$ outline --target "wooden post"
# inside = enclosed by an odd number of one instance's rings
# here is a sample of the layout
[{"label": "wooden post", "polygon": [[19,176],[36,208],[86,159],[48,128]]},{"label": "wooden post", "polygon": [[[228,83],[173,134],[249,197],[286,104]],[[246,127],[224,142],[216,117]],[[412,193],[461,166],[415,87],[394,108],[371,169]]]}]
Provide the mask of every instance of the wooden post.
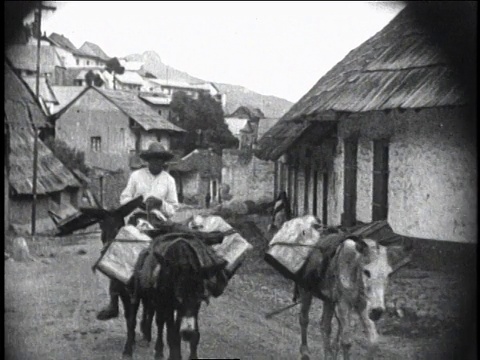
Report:
[{"label": "wooden post", "polygon": [[103,175],[100,175],[99,179],[100,187],[100,204],[102,208],[104,208],[104,204],[103,187],[104,183],[103,182]]},{"label": "wooden post", "polygon": [[[31,232],[32,236],[35,236],[36,228],[36,212],[37,190],[37,177],[38,155],[38,130],[34,124],[34,136],[33,159],[33,168],[32,191],[33,198],[32,205],[32,215]],[[29,110],[30,119],[31,115]]]},{"label": "wooden post", "polygon": [[10,130],[8,121],[5,114],[5,121],[4,125],[5,133],[5,150],[4,154],[5,160],[5,174],[4,172],[5,180],[5,189],[4,212],[5,210],[4,216],[5,230],[8,231],[10,224],[10,186],[9,182],[10,164],[9,160],[10,148]]},{"label": "wooden post", "polygon": [[41,39],[41,24],[42,4],[40,0],[39,2],[39,8],[37,12],[35,12],[35,16],[37,21],[38,26],[37,39],[37,54],[36,75],[36,91],[35,93],[37,97],[38,100],[39,98],[39,88],[40,66],[40,61]]},{"label": "wooden post", "polygon": [[278,195],[278,160],[274,162],[274,185],[273,200],[277,200],[276,199]]},{"label": "wooden post", "polygon": [[[29,108],[28,110],[29,118],[32,124],[34,132],[33,165],[32,193],[33,197],[32,206],[32,215],[31,232],[33,238],[35,236],[36,228],[36,211],[37,189],[37,177],[38,155],[38,140],[39,132],[33,120]],[[40,64],[41,35],[41,22],[42,10],[56,10],[56,8],[42,5],[42,1],[38,1],[38,9],[35,14],[38,25],[37,40],[37,53],[36,76],[36,96],[39,101],[40,96],[39,92]]]}]

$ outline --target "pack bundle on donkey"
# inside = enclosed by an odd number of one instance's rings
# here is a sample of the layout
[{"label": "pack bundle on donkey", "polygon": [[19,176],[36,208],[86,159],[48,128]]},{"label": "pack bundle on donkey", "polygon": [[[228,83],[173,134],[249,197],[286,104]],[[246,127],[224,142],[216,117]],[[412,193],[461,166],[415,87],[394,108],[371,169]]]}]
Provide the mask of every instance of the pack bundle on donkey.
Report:
[{"label": "pack bundle on donkey", "polygon": [[190,358],[196,358],[199,338],[198,323],[198,314],[202,300],[208,302],[209,296],[218,297],[223,293],[229,280],[241,264],[246,254],[253,247],[219,216],[197,216],[187,224],[177,224],[170,222],[156,225],[155,229],[141,221],[141,229],[132,225],[125,226],[124,218],[144,202],[141,197],[111,211],[100,209],[81,209],[83,213],[61,228],[61,233],[65,234],[99,221],[104,246],[101,256],[93,267],[121,284],[119,296],[123,303],[128,332],[123,354],[131,358],[135,341],[136,318],[140,302],[143,306],[141,329],[144,339],[148,344],[151,340],[151,327],[155,313],[158,330],[158,335],[155,350],[155,358],[163,358],[163,326],[167,325],[167,339],[170,350],[170,359],[181,359],[180,346],[182,338],[190,343]]},{"label": "pack bundle on donkey", "polygon": [[[394,265],[390,263],[385,244],[392,245],[394,236],[385,237],[385,233],[392,234],[391,230],[381,232],[387,226],[386,222],[377,222],[359,228],[352,232],[342,231],[341,229],[325,228],[316,217],[309,215],[292,219],[287,219],[272,239],[264,259],[286,277],[295,281],[294,305],[299,296],[301,307],[299,318],[301,329],[301,351],[302,359],[310,359],[307,338],[307,330],[309,319],[309,312],[313,296],[323,300],[323,308],[321,324],[325,359],[337,354],[338,346],[342,349],[344,359],[348,359],[352,340],[352,330],[349,325],[352,311],[358,313],[368,336],[369,348],[368,355],[372,357],[376,349],[378,336],[375,324],[385,310],[384,292],[391,274],[409,261],[408,255]],[[338,335],[334,350],[331,345],[331,324],[334,313],[338,321]],[[402,244],[399,251],[405,254],[407,250]],[[287,202],[286,194],[278,199]],[[273,312],[270,316],[287,308]],[[288,208],[288,202],[282,208]],[[279,216],[274,212],[273,216]]]}]

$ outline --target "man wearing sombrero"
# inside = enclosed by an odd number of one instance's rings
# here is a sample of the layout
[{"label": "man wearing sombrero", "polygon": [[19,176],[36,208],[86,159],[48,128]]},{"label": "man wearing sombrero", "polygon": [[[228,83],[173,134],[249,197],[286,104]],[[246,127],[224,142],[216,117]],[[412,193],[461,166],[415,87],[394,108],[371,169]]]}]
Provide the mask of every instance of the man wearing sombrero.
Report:
[{"label": "man wearing sombrero", "polygon": [[[148,150],[141,152],[139,156],[148,163],[147,167],[139,169],[131,173],[126,187],[119,198],[122,205],[142,195],[150,222],[154,225],[159,222],[165,221],[175,213],[175,209],[178,204],[177,190],[175,180],[168,172],[164,171],[165,163],[173,158],[173,154],[165,149],[159,142],[154,142],[149,145]],[[106,320],[117,317],[119,312],[118,306],[119,294],[123,284],[116,280],[111,280],[109,292],[110,294],[110,301],[109,305],[98,313],[97,319],[102,320]],[[129,223],[136,225],[135,221],[140,214],[134,212],[130,217]]]}]

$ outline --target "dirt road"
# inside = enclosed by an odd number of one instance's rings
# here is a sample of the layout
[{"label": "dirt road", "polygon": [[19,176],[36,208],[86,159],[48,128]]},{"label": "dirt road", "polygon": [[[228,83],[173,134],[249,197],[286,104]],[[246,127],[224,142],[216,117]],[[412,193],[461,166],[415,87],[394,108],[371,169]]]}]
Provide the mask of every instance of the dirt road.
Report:
[{"label": "dirt road", "polygon": [[[47,247],[37,262],[22,263],[10,261],[5,261],[5,343],[6,359],[32,360],[95,359],[120,359],[126,335],[125,324],[122,314],[118,319],[103,322],[96,320],[96,312],[106,303],[108,282],[106,277],[99,273],[93,275],[91,267],[100,252],[100,239],[91,237],[80,240],[77,244],[55,247],[52,255]],[[275,359],[297,359],[299,354],[300,336],[296,307],[266,321],[263,316],[266,312],[290,302],[292,285],[274,272],[257,258],[251,261],[247,269],[235,275],[224,295],[203,307],[200,317],[201,337],[198,355],[203,358]],[[382,335],[379,359],[451,359],[455,351],[447,325],[435,324],[429,334],[420,333],[414,323],[407,323],[405,318],[396,320],[388,318],[378,325]],[[317,300],[314,304],[309,334],[311,349],[314,358],[320,358],[320,336],[318,327],[321,302]],[[358,331],[358,340],[353,347],[353,359],[361,358],[365,350],[361,331]],[[153,344],[148,348],[136,347],[133,359],[153,358]],[[184,357],[188,354],[184,345]]]}]

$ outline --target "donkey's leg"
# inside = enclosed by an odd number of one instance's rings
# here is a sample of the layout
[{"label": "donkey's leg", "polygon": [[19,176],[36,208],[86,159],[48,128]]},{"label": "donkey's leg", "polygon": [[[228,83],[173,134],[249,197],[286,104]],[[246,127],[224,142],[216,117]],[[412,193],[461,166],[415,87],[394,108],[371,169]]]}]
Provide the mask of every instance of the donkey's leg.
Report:
[{"label": "donkey's leg", "polygon": [[163,339],[163,333],[165,322],[165,318],[166,310],[162,303],[160,304],[155,307],[154,306],[155,312],[156,321],[157,329],[157,339],[155,347],[155,357],[153,357],[157,360],[163,359],[163,352],[164,348]]},{"label": "donkey's leg", "polygon": [[343,359],[346,360],[350,359],[350,351],[352,343],[352,335],[350,325],[351,306],[343,301],[340,301],[337,306],[337,317],[339,322],[340,340],[340,344],[342,349],[343,355]]},{"label": "donkey's leg", "polygon": [[299,321],[301,328],[301,344],[300,351],[302,360],[306,360],[310,359],[310,355],[308,346],[307,335],[307,330],[309,322],[309,313],[313,297],[311,293],[300,287],[299,288],[299,292],[301,304],[301,307],[299,315]]},{"label": "donkey's leg", "polygon": [[167,319],[166,318],[167,324],[167,340],[169,347],[169,360],[181,360],[181,346],[180,327],[181,317],[178,311],[175,319],[174,316],[174,311],[172,307],[168,312]]},{"label": "donkey's leg", "polygon": [[332,357],[332,351],[330,337],[331,339],[332,322],[332,318],[334,313],[335,305],[336,304],[326,301],[323,302],[321,325],[321,329],[323,341],[324,359],[328,359]]},{"label": "donkey's leg", "polygon": [[194,316],[195,320],[195,329],[193,334],[192,337],[189,342],[190,344],[190,352],[189,359],[196,359],[198,358],[197,351],[200,338],[199,326],[198,321],[198,316],[200,308],[200,306],[196,311]]},{"label": "donkey's leg", "polygon": [[139,306],[139,302],[136,298],[133,302],[128,292],[123,292],[120,296],[124,307],[125,316],[127,325],[127,341],[125,344],[123,354],[127,358],[131,358],[133,353],[133,346],[135,342],[135,338],[136,318]]},{"label": "donkey's leg", "polygon": [[365,309],[359,313],[361,321],[364,327],[367,334],[369,346],[368,345],[367,358],[369,359],[373,359],[378,349],[378,334],[375,323],[370,319],[368,315],[368,311]]},{"label": "donkey's leg", "polygon": [[153,317],[155,312],[155,308],[151,298],[147,297],[142,299],[143,310],[141,323],[140,328],[141,326],[141,331],[143,335],[143,345],[148,346],[152,339],[152,327]]}]

